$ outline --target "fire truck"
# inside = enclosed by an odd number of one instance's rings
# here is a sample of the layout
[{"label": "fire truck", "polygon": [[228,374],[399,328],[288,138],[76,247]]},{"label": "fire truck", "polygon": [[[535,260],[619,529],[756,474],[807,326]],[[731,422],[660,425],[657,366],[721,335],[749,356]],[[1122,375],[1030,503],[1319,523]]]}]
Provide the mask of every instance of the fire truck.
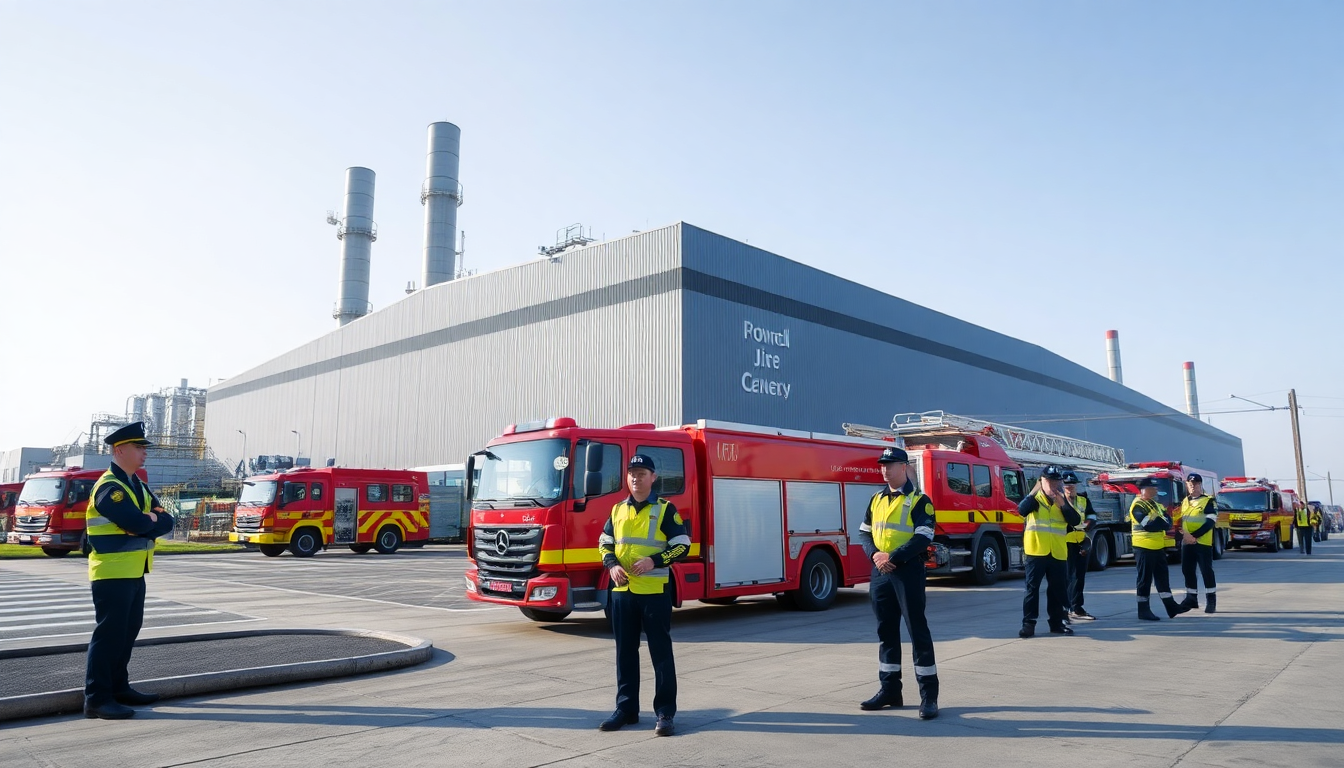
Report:
[{"label": "fire truck", "polygon": [[330,467],[319,468],[301,467],[273,473],[253,476],[244,481],[234,514],[234,528],[228,540],[257,547],[264,556],[277,557],[287,549],[296,557],[309,557],[332,545],[345,545],[360,555],[372,549],[382,554],[394,554],[401,546],[422,546],[429,536],[429,514],[430,494],[424,472]]},{"label": "fire truck", "polygon": [[12,528],[17,499],[24,484],[20,483],[0,484],[0,533],[8,533]]},{"label": "fire truck", "polygon": [[676,606],[692,600],[726,605],[744,596],[774,594],[786,607],[821,611],[833,603],[839,587],[852,587],[868,581],[872,567],[857,538],[871,495],[884,487],[876,458],[890,442],[714,421],[662,428],[647,423],[607,429],[583,428],[570,417],[510,426],[470,459],[466,474],[471,511],[466,584],[469,599],[518,607],[527,618],[540,622],[561,621],[573,611],[607,611],[609,578],[598,550],[598,539],[614,506],[628,496],[624,481],[627,462],[635,452],[652,457],[658,474],[653,492],[673,503],[687,524],[692,542],[688,558],[672,565],[670,578]]},{"label": "fire truck", "polygon": [[[17,499],[13,529],[7,534],[7,543],[12,544],[39,546],[46,555],[53,557],[64,557],[73,551],[81,549],[85,527],[85,512],[93,486],[105,470],[72,467],[59,469],[45,469],[27,476]],[[136,473],[146,483],[147,475],[143,468]]]},{"label": "fire truck", "polygon": [[[1076,470],[1080,474],[1123,466],[1124,452],[1106,445],[938,411],[896,414],[889,428],[844,424],[846,434],[903,442],[911,457],[919,489],[932,500],[936,518],[935,535],[928,566],[930,574],[964,574],[980,585],[994,584],[1002,573],[1025,570],[1022,542],[1024,523],[1016,505],[1030,492],[1044,467],[1052,464]],[[1101,549],[1100,568],[1111,564],[1109,518],[1098,509],[1104,532],[1094,543],[1093,551]]]},{"label": "fire truck", "polygon": [[1237,548],[1245,546],[1259,546],[1274,552],[1293,549],[1294,514],[1298,504],[1295,493],[1290,490],[1282,490],[1274,483],[1265,478],[1229,477],[1222,481],[1218,497],[1220,516],[1225,513],[1230,519],[1230,546]]},{"label": "fire truck", "polygon": [[[1178,559],[1181,540],[1175,533],[1179,528],[1179,507],[1187,495],[1185,481],[1191,474],[1197,473],[1201,475],[1205,492],[1214,496],[1216,505],[1219,482],[1216,473],[1171,461],[1129,463],[1123,467],[1099,473],[1094,480],[1105,492],[1105,498],[1109,503],[1114,498],[1114,508],[1118,510],[1118,519],[1109,520],[1097,527],[1109,529],[1113,546],[1109,554],[1112,561],[1118,557],[1133,554],[1128,516],[1129,507],[1138,492],[1137,481],[1146,478],[1157,482],[1157,501],[1166,508],[1173,524],[1166,534],[1166,550],[1169,559]],[[1219,505],[1213,538],[1213,559],[1220,559],[1230,541],[1230,517]]]}]

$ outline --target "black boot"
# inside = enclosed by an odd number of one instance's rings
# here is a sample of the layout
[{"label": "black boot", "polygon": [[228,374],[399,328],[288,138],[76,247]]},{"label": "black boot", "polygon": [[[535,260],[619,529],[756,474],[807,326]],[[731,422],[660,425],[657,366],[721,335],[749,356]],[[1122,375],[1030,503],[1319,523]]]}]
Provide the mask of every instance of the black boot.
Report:
[{"label": "black boot", "polygon": [[1034,622],[1026,622],[1024,621],[1018,633],[1019,637],[1024,639],[1033,637],[1035,633],[1035,626]]},{"label": "black boot", "polygon": [[893,682],[884,683],[876,695],[869,699],[860,703],[861,709],[867,711],[879,710],[886,707],[899,708],[903,706],[903,699],[900,680],[898,679]]},{"label": "black boot", "polygon": [[1159,617],[1154,614],[1149,604],[1146,600],[1138,603],[1138,618],[1142,620],[1155,621],[1160,621]]},{"label": "black boot", "polygon": [[1217,597],[1215,593],[1206,594],[1206,602],[1205,613],[1211,614],[1216,612],[1216,603]]},{"label": "black boot", "polygon": [[920,693],[921,701],[918,713],[920,719],[932,719],[938,716],[938,705],[939,681],[936,674],[927,676],[917,677]]},{"label": "black boot", "polygon": [[1184,605],[1176,602],[1173,597],[1164,597],[1162,601],[1170,619],[1189,611],[1190,607]]},{"label": "black boot", "polygon": [[1197,591],[1187,591],[1185,598],[1180,604],[1186,611],[1196,609],[1199,607]]}]

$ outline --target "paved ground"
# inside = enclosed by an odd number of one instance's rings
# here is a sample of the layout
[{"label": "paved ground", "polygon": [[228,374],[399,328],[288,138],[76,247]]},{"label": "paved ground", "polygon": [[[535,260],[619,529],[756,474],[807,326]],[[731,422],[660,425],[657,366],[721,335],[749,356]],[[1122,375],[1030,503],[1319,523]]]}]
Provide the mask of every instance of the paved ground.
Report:
[{"label": "paved ground", "polygon": [[[430,638],[439,650],[434,662],[397,673],[168,702],[126,723],[65,717],[26,721],[0,730],[0,766],[59,766],[135,766],[543,766],[687,765],[692,766],[971,765],[1204,766],[1338,766],[1344,763],[1344,675],[1338,643],[1344,631],[1344,542],[1330,541],[1310,559],[1291,554],[1233,553],[1219,563],[1221,613],[1188,615],[1153,625],[1134,619],[1132,566],[1091,574],[1088,606],[1102,620],[1080,626],[1079,636],[1018,640],[1021,579],[986,588],[934,585],[929,610],[944,688],[942,718],[922,723],[911,709],[868,714],[855,705],[875,689],[876,645],[865,593],[847,591],[832,611],[816,614],[784,612],[768,598],[728,607],[692,605],[674,617],[681,690],[677,737],[655,740],[648,715],[640,726],[607,735],[594,728],[613,706],[611,641],[598,619],[578,619],[555,625],[533,625],[511,609],[478,609],[461,601],[461,549],[434,548],[388,557],[330,552],[308,561],[262,558],[255,553],[162,559],[149,589],[152,597],[265,620],[254,626],[365,627]],[[78,563],[40,560],[0,562],[0,570],[78,583]]]}]

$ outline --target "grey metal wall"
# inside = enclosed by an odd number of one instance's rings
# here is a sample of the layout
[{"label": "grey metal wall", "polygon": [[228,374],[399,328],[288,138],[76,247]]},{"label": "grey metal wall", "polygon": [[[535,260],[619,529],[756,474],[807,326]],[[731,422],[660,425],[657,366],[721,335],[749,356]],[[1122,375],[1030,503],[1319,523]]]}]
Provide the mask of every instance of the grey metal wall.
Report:
[{"label": "grey metal wall", "polygon": [[[683,419],[714,418],[809,430],[837,431],[844,421],[886,426],[894,413],[940,409],[965,415],[997,417],[1009,415],[1114,417],[1028,426],[1125,448],[1130,461],[1178,460],[1227,475],[1243,473],[1241,440],[1172,409],[1044,349],[688,225],[683,225],[683,292],[686,344]],[[790,330],[790,349],[781,349],[743,338],[747,321],[778,331]],[[743,373],[789,384],[789,398],[748,393],[742,387]],[[756,349],[779,356],[780,369],[757,367]]]},{"label": "grey metal wall", "polygon": [[671,226],[592,246],[496,272],[435,285],[209,389],[208,444],[231,465],[243,456],[243,430],[248,454],[294,454],[296,445],[319,466],[330,456],[342,464],[371,467],[403,467],[458,462],[512,422],[568,414],[583,423],[607,426],[637,421],[674,422],[681,418],[681,303],[677,290],[678,226]]}]

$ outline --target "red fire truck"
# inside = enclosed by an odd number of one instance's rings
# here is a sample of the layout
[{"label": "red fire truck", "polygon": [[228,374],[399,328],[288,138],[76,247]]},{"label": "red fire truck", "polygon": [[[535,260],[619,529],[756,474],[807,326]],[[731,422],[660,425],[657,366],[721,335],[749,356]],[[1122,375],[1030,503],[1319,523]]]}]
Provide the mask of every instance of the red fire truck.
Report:
[{"label": "red fire truck", "polygon": [[635,452],[651,456],[657,468],[656,494],[674,503],[691,531],[691,555],[671,568],[675,604],[696,600],[725,605],[743,596],[774,594],[786,605],[806,610],[825,610],[834,600],[838,589],[867,582],[872,565],[856,540],[870,497],[883,486],[876,458],[889,442],[711,421],[660,429],[651,424],[635,424],[615,429],[582,428],[571,418],[511,426],[470,459],[466,475],[471,511],[466,592],[472,600],[516,606],[533,621],[560,621],[573,611],[598,611],[607,608],[608,573],[601,564],[597,541],[614,505],[628,496],[624,483],[626,463]]},{"label": "red fire truck", "polygon": [[[1147,477],[1157,482],[1158,500],[1169,512],[1173,525],[1166,535],[1166,549],[1170,560],[1179,557],[1180,539],[1174,534],[1179,527],[1179,506],[1187,495],[1185,481],[1193,472],[1201,475],[1205,492],[1217,498],[1219,483],[1217,475],[1209,471],[1170,461],[1132,463],[1098,475],[1096,481],[1108,494],[1116,495],[1121,516],[1118,520],[1105,526],[1109,528],[1114,546],[1110,555],[1112,559],[1133,553],[1128,516],[1129,506],[1138,491],[1137,482]],[[1230,517],[1220,505],[1213,535],[1213,557],[1220,560],[1230,540]]]},{"label": "red fire truck", "polygon": [[245,479],[235,510],[234,529],[228,540],[257,546],[263,555],[274,558],[288,549],[297,557],[309,557],[331,545],[348,545],[352,551],[363,554],[371,549],[383,554],[392,554],[403,545],[422,546],[429,536],[429,491],[424,472],[333,467],[316,468],[302,467]]},{"label": "red fire truck", "polygon": [[1297,505],[1295,492],[1282,490],[1275,484],[1264,478],[1228,477],[1222,481],[1218,497],[1218,505],[1220,513],[1226,513],[1230,520],[1230,546],[1237,548],[1244,546],[1261,546],[1272,552],[1293,549],[1294,512]]},{"label": "red fire truck", "polygon": [[[7,543],[39,546],[46,555],[53,557],[63,557],[81,548],[85,524],[85,513],[92,488],[105,470],[72,467],[61,469],[47,469],[28,475],[17,500],[13,529],[7,534]],[[137,473],[141,480],[147,482],[147,475],[142,468]]]},{"label": "red fire truck", "polygon": [[[1088,476],[1086,470],[1098,471],[1124,465],[1123,451],[1105,445],[938,411],[919,413],[896,414],[889,428],[845,424],[847,434],[872,438],[903,441],[918,476],[917,484],[935,506],[936,523],[932,557],[928,563],[930,574],[965,574],[981,585],[993,584],[1003,572],[1025,569],[1022,543],[1024,524],[1016,506],[1033,487],[1043,467],[1052,464],[1077,470],[1080,476]],[[1105,534],[1095,547],[1103,547],[1103,565],[1110,562]]]},{"label": "red fire truck", "polygon": [[0,484],[0,533],[7,533],[12,529],[17,499],[23,484],[21,483]]}]

